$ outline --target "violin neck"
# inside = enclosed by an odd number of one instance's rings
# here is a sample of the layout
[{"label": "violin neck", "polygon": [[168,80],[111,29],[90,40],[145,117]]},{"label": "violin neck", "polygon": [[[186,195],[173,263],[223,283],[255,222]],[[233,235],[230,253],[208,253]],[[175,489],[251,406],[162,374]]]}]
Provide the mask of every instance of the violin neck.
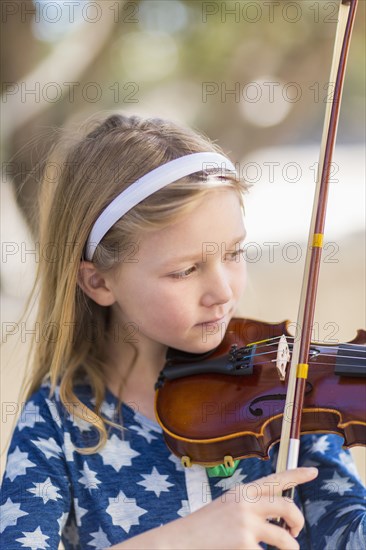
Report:
[{"label": "violin neck", "polygon": [[350,347],[346,344],[341,344],[338,348],[337,356],[335,366],[335,374],[341,376],[361,377],[366,378],[366,359],[364,346],[355,344]]}]

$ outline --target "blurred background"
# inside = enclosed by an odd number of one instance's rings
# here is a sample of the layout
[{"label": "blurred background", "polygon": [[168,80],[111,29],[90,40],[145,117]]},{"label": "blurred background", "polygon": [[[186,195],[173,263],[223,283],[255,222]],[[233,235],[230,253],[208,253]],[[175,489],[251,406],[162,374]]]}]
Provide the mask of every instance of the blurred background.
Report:
[{"label": "blurred background", "polygon": [[[2,345],[1,389],[2,413],[2,469],[11,429],[20,410],[19,391],[26,367],[26,352],[33,336],[31,319],[23,326],[17,324],[31,287],[37,263],[37,248],[33,221],[39,174],[37,165],[45,156],[59,128],[80,122],[97,112],[116,111],[171,119],[200,131],[219,144],[236,164],[240,173],[252,186],[246,201],[248,288],[237,315],[275,322],[287,319],[296,322],[325,108],[333,89],[329,76],[340,1],[299,0],[211,2],[177,0],[111,1],[22,0],[1,2],[2,20],[1,227],[2,238],[1,287]],[[358,329],[365,327],[365,72],[364,45],[365,1],[360,1],[349,55],[336,148],[333,161],[324,248],[314,326],[314,340],[340,344],[354,338]],[[365,449],[352,449],[360,474],[365,481]]]}]

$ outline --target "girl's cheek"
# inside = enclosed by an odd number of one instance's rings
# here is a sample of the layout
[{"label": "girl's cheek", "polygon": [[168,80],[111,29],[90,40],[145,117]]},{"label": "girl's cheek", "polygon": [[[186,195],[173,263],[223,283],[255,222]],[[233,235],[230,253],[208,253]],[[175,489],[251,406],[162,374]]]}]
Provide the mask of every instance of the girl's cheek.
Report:
[{"label": "girl's cheek", "polygon": [[245,261],[243,260],[241,260],[239,264],[235,267],[237,267],[236,272],[236,280],[242,282],[240,283],[245,284],[247,277],[247,265]]}]

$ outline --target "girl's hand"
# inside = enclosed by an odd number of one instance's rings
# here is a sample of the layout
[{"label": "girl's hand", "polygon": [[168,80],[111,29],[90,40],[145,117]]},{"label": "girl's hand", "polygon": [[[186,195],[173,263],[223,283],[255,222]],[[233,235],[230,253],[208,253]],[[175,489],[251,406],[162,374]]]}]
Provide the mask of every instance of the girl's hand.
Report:
[{"label": "girl's hand", "polygon": [[[225,493],[220,497],[192,514],[141,534],[111,548],[121,550],[179,550],[183,548],[187,550],[260,550],[259,542],[263,542],[276,547],[281,550],[296,550],[300,547],[295,539],[304,525],[304,518],[297,506],[286,497],[278,496],[283,490],[291,488],[299,484],[309,482],[317,476],[318,472],[316,468],[307,468],[303,467],[281,473],[267,476],[247,484],[240,484]],[[269,523],[268,519],[282,517],[290,528],[290,532],[283,528]]]},{"label": "girl's hand", "polygon": [[[309,482],[317,476],[318,472],[316,468],[307,468],[303,467],[277,474],[273,474],[259,479],[254,482],[246,484],[238,484],[235,488],[225,492],[222,496],[196,512],[184,518],[181,523],[185,523],[184,548],[199,549],[220,550],[229,548],[233,550],[239,549],[248,550],[260,549],[259,542],[263,542],[276,547],[281,550],[294,550],[299,549],[299,545],[295,539],[303,528],[304,518],[297,506],[286,497],[278,496],[283,490],[291,488],[299,484]],[[283,518],[290,529],[290,532],[281,527],[271,524],[267,520],[279,517]],[[178,537],[178,548],[183,541]]]}]

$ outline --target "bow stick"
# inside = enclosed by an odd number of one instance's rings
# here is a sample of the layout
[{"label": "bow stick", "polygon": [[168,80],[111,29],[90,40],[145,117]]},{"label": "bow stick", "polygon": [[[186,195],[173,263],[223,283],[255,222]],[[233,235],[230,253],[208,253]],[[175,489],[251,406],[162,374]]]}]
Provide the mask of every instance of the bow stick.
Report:
[{"label": "bow stick", "polygon": [[[329,83],[335,83],[332,101],[327,103],[320,153],[314,202],[308,242],[297,323],[296,327],[300,329],[300,337],[295,339],[289,373],[287,392],[276,472],[297,468],[299,455],[301,418],[308,367],[308,361],[321,257],[331,164],[336,137],[344,79],[346,64],[358,0],[341,0],[334,50]],[[282,493],[293,498],[294,488]]]}]

